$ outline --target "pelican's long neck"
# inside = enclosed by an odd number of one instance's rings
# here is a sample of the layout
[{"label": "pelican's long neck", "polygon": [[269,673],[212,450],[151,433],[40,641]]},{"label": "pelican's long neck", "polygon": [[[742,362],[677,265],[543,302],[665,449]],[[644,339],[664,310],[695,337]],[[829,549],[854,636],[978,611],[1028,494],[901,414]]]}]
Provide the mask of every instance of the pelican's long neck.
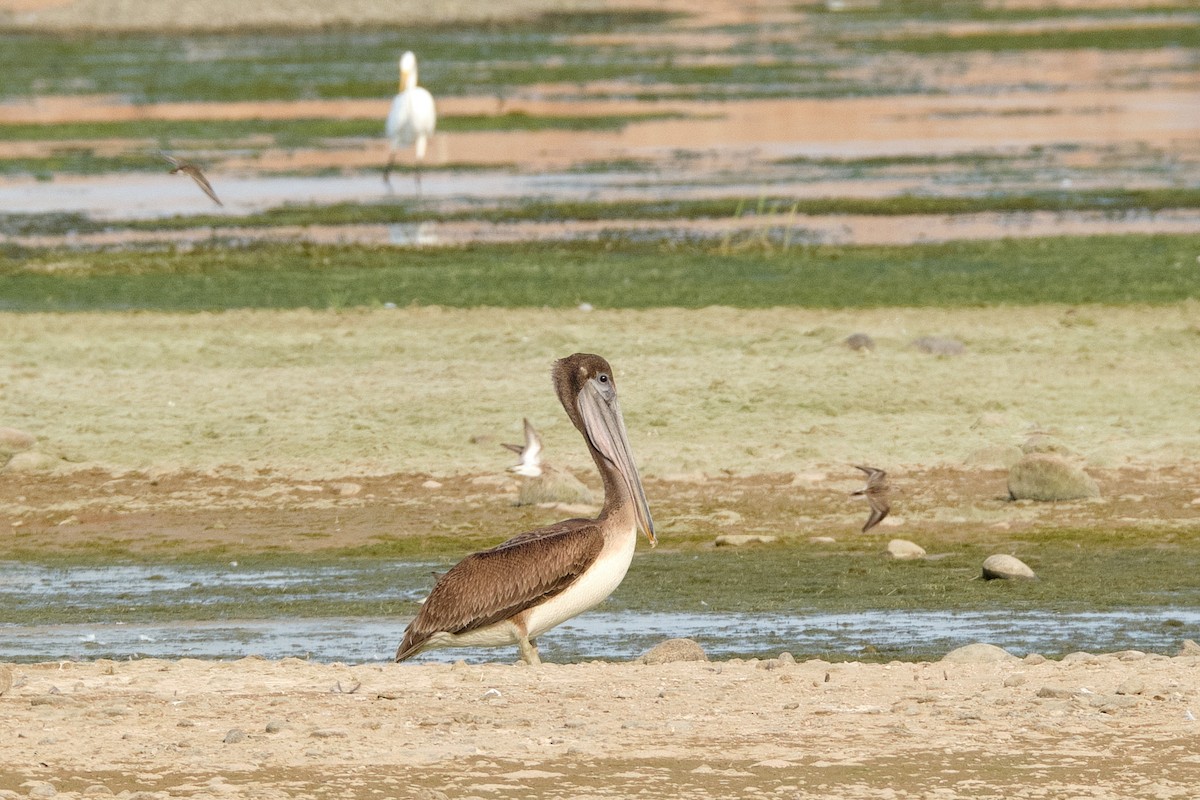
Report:
[{"label": "pelican's long neck", "polygon": [[636,500],[630,492],[625,481],[614,465],[605,458],[584,436],[585,442],[602,478],[604,497],[599,519],[610,521],[621,530],[630,529],[636,534],[637,518],[635,508]]}]

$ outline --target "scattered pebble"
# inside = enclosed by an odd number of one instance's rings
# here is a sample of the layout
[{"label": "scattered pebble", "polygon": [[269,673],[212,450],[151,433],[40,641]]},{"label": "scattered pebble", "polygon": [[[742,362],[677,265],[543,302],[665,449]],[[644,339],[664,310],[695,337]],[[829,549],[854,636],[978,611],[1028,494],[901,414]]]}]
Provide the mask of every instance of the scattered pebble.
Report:
[{"label": "scattered pebble", "polygon": [[752,544],[768,544],[776,541],[777,537],[773,535],[735,534],[723,534],[716,537],[714,544],[719,547],[726,546],[737,547]]},{"label": "scattered pebble", "polygon": [[233,744],[245,741],[246,735],[239,727],[228,730],[223,739],[224,744]]},{"label": "scattered pebble", "polygon": [[962,355],[966,350],[965,345],[959,340],[947,337],[927,336],[918,338],[912,342],[912,346],[921,352],[937,356],[955,356]]},{"label": "scattered pebble", "polygon": [[31,449],[36,443],[36,437],[28,433],[11,427],[0,427],[0,455],[10,455]]},{"label": "scattered pebble", "polygon": [[843,340],[843,344],[852,350],[862,352],[873,352],[876,347],[875,342],[872,337],[864,333],[855,333],[850,335]]},{"label": "scattered pebble", "polygon": [[1034,571],[1021,561],[1013,556],[1005,554],[994,554],[985,559],[982,565],[982,578],[986,580],[1000,579],[1005,580],[1036,580],[1037,576]]},{"label": "scattered pebble", "polygon": [[1011,500],[1060,501],[1100,497],[1100,491],[1095,481],[1081,469],[1069,463],[1060,456],[1052,454],[1034,453],[1025,456],[1011,467],[1008,476],[1008,489]]},{"label": "scattered pebble", "polygon": [[893,558],[899,560],[911,560],[923,558],[926,554],[925,549],[918,545],[908,540],[902,539],[893,539],[888,543],[887,550],[888,554]]},{"label": "scattered pebble", "polygon": [[443,484],[435,480],[430,479],[422,483],[422,488],[433,490],[442,488]]},{"label": "scattered pebble", "polygon": [[957,648],[946,654],[941,660],[942,662],[957,663],[989,663],[1015,660],[1017,658],[1001,647],[985,643],[975,643]]},{"label": "scattered pebble", "polygon": [[638,659],[638,663],[652,665],[684,661],[708,661],[708,657],[702,648],[695,640],[688,638],[674,638],[663,641],[646,652]]},{"label": "scattered pebble", "polygon": [[13,681],[11,666],[10,668],[7,664],[0,664],[0,697],[11,688]]}]

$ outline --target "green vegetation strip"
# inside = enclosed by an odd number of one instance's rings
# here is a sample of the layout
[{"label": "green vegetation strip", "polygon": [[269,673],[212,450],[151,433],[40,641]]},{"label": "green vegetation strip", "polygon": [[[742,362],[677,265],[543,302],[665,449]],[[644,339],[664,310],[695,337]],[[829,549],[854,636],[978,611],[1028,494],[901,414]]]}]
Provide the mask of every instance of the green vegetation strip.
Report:
[{"label": "green vegetation strip", "polygon": [[[874,537],[816,548],[781,545],[745,550],[714,550],[703,546],[640,553],[610,605],[639,612],[769,613],[798,614],[810,612],[847,613],[887,609],[970,611],[1003,609],[1078,612],[1172,605],[1182,608],[1200,607],[1200,584],[1193,579],[1200,566],[1200,542],[1194,533],[1146,541],[1144,532],[1073,529],[1028,534],[1021,553],[1041,579],[1034,582],[978,581],[983,558],[1010,544],[981,541],[946,545],[939,560],[897,561],[883,557],[884,540]],[[172,619],[202,619],[408,615],[416,611],[416,602],[396,599],[393,573],[379,564],[406,560],[429,561],[431,556],[401,539],[393,547],[385,542],[366,551],[239,556],[240,568],[309,574],[326,567],[348,573],[353,592],[342,584],[325,596],[318,592],[297,592],[289,585],[272,588],[247,583],[243,589],[226,585],[210,589],[200,584],[162,591],[133,603],[117,600],[107,607],[96,598],[75,597],[75,602],[48,607],[0,609],[0,624],[61,624],[106,621],[144,622]],[[114,563],[111,555],[97,558],[81,555],[47,561],[35,556],[21,561],[65,568]],[[223,569],[229,558],[198,556],[183,560],[137,561],[141,564]],[[451,548],[437,547],[443,554],[429,570],[439,570],[466,554],[460,541]]]},{"label": "green vegetation strip", "polygon": [[187,311],[233,308],[318,308],[414,304],[459,307],[571,307],[584,301],[600,308],[700,307],[704,306],[850,308],[901,306],[931,307],[1047,303],[1167,303],[1200,298],[1200,235],[1127,236],[1022,239],[888,247],[750,247],[732,250],[715,245],[644,244],[619,242],[414,249],[297,245],[213,246],[182,252],[52,252],[11,255],[0,261],[0,311],[152,310]]}]

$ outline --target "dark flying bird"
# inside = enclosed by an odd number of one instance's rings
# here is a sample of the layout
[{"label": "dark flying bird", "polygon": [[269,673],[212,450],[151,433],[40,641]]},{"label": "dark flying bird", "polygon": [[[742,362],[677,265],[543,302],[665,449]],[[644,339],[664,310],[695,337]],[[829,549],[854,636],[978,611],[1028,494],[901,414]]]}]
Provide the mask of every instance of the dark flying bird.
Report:
[{"label": "dark flying bird", "polygon": [[866,486],[861,490],[853,492],[851,496],[865,496],[870,506],[870,514],[862,529],[864,533],[882,521],[888,514],[890,510],[888,495],[890,489],[885,471],[867,466],[855,465],[858,469],[866,473]]},{"label": "dark flying bird", "polygon": [[165,153],[161,153],[162,157],[173,166],[169,174],[184,173],[191,177],[208,196],[219,206],[223,206],[209,182],[204,175],[199,167],[189,162],[176,158]]},{"label": "dark flying bird", "polygon": [[426,649],[442,647],[518,645],[522,659],[531,664],[540,664],[535,637],[602,602],[622,581],[632,560],[639,528],[654,546],[657,540],[643,487],[629,446],[611,367],[601,356],[578,353],[555,362],[552,373],[554,387],[566,413],[581,434],[603,480],[604,504],[597,519],[573,518],[518,535],[493,548],[469,555],[440,577],[405,632],[395,658],[400,662]]}]

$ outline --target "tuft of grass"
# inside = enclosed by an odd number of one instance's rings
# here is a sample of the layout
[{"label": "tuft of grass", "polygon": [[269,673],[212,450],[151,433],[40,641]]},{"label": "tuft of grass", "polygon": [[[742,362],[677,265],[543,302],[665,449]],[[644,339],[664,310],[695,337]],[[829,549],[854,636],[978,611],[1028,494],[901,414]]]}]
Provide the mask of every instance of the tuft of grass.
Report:
[{"label": "tuft of grass", "polygon": [[236,308],[327,308],[333,296],[340,306],[369,306],[387,303],[465,307],[573,307],[585,299],[597,307],[624,308],[730,306],[748,308],[787,306],[816,308],[931,307],[1045,303],[1168,303],[1200,297],[1200,284],[1195,273],[1200,235],[1163,235],[1025,239],[888,247],[792,247],[784,251],[753,248],[724,251],[717,244],[668,245],[621,242],[501,245],[406,250],[400,259],[395,248],[262,244],[241,248],[210,246],[184,252],[44,252],[0,259],[0,308],[6,311],[151,310],[184,311]]}]

